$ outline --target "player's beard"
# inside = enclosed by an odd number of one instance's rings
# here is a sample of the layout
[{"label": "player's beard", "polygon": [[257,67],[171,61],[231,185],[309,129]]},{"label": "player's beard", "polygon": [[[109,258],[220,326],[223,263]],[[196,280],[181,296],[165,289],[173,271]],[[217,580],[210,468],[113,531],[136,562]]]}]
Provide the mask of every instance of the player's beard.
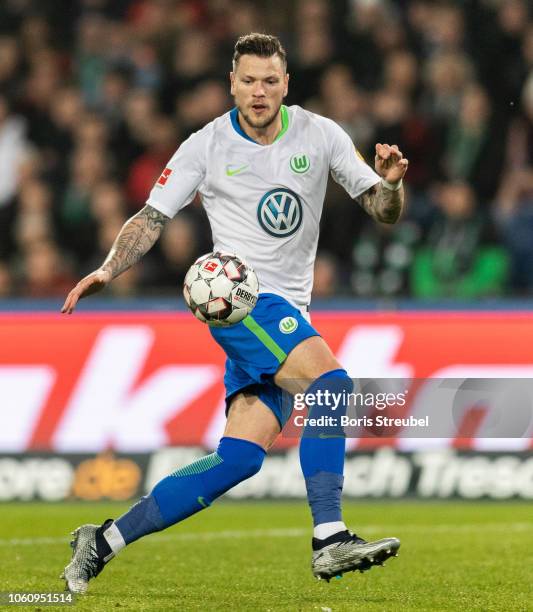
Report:
[{"label": "player's beard", "polygon": [[272,124],[276,119],[281,107],[281,102],[272,114],[260,119],[261,120],[254,121],[251,116],[240,107],[238,109],[244,119],[249,126],[255,129],[262,129],[266,128]]}]

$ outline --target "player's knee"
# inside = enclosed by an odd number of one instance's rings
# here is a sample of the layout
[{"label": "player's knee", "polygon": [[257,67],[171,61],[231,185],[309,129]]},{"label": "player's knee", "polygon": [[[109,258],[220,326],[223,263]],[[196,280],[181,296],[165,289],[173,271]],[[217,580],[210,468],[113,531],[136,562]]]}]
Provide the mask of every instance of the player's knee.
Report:
[{"label": "player's knee", "polygon": [[331,371],[342,369],[342,367],[328,346],[322,338],[318,336],[313,336],[303,341],[292,350],[274,377],[275,383],[282,385],[282,381],[287,379],[314,380]]},{"label": "player's knee", "polygon": [[227,467],[231,467],[231,470],[235,477],[241,481],[249,478],[259,472],[262,466],[266,452],[262,447],[255,443],[247,440],[229,437],[223,437],[220,441],[217,452]]}]

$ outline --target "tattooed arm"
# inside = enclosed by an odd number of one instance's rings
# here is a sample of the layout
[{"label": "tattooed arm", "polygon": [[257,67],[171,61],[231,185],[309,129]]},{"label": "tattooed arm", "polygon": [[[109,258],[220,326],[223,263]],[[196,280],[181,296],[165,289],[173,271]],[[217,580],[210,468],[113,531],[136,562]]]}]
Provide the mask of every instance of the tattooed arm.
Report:
[{"label": "tattooed arm", "polygon": [[[382,181],[365,192],[357,198],[359,202],[368,214],[372,216],[377,221],[390,224],[396,223],[400,216],[404,203],[404,190],[401,182],[408,168],[408,160],[404,158],[401,152],[396,145],[376,144],[375,168],[377,173],[382,177]],[[383,180],[388,184],[384,185]]]},{"label": "tattooed arm", "polygon": [[389,224],[394,224],[399,219],[404,203],[404,192],[403,187],[395,191],[387,188],[381,182],[366,191],[357,199],[365,211],[377,221]]},{"label": "tattooed arm", "polygon": [[164,226],[170,218],[147,204],[142,210],[126,222],[117,237],[106,259],[100,269],[110,273],[112,279],[138,262],[150,249],[158,239]]},{"label": "tattooed arm", "polygon": [[61,312],[71,314],[80,299],[101,290],[114,278],[138,262],[148,251],[158,239],[164,226],[170,218],[147,204],[142,210],[126,222],[119,233],[107,257],[101,267],[83,278],[72,290],[67,297]]}]

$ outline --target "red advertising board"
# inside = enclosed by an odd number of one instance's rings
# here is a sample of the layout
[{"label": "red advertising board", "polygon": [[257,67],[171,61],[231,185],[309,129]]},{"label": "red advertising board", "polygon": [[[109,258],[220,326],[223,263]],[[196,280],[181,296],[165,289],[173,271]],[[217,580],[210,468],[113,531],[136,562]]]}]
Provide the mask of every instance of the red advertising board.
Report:
[{"label": "red advertising board", "polygon": [[[223,352],[212,339],[207,328],[187,314],[135,313],[105,313],[65,316],[42,313],[0,314],[0,452],[20,452],[28,450],[52,450],[62,452],[94,452],[110,449],[126,452],[144,452],[170,445],[215,446],[224,424]],[[527,313],[339,313],[320,312],[313,315],[313,323],[328,342],[351,376],[365,378],[466,378],[533,378],[533,322]],[[530,448],[530,441],[522,438],[509,443],[514,451]],[[354,440],[351,446],[364,445],[364,441]],[[282,440],[281,445],[294,444],[294,440]],[[454,440],[447,440],[444,444],[454,445]]]}]

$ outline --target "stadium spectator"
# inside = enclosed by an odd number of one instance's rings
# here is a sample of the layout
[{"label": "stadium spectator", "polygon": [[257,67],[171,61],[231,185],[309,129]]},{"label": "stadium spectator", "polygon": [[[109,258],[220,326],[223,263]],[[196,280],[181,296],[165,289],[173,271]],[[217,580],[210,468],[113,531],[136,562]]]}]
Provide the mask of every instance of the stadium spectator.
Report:
[{"label": "stadium spectator", "polygon": [[105,223],[106,219],[121,217],[125,217],[126,213],[126,203],[123,192],[119,183],[111,181],[105,181],[98,184],[93,191],[90,204],[90,211],[93,218],[100,224]]},{"label": "stadium spectator", "polygon": [[502,295],[505,287],[508,265],[506,253],[496,240],[488,218],[479,207],[473,190],[467,183],[454,182],[441,185],[435,191],[435,203],[437,207],[434,220],[424,244],[419,249],[415,256],[411,277],[413,296],[421,298],[459,298],[468,299]]},{"label": "stadium spectator", "polygon": [[140,155],[144,153],[149,142],[151,129],[153,122],[159,113],[158,105],[155,95],[151,92],[146,90],[131,88],[125,98],[123,115],[120,121],[114,128],[112,139],[112,149],[117,153],[117,175],[125,179],[129,172],[131,165]]},{"label": "stadium spectator", "polygon": [[410,285],[409,272],[413,261],[415,249],[420,239],[421,233],[419,225],[412,220],[402,220],[395,227],[393,232],[387,224],[365,223],[363,230],[354,244],[352,255],[353,271],[351,277],[351,287],[354,295],[366,298],[377,297],[390,298],[406,296],[410,294]]},{"label": "stadium spectator", "polygon": [[124,108],[125,100],[132,86],[133,80],[132,71],[128,65],[119,65],[108,70],[104,76],[102,86],[102,93],[100,102],[97,108],[109,124],[113,132],[119,126],[124,117]]},{"label": "stadium spectator", "polygon": [[11,296],[13,292],[13,281],[10,266],[5,262],[0,260],[0,298],[7,298]]},{"label": "stadium spectator", "polygon": [[16,219],[14,225],[14,239],[20,253],[24,254],[36,243],[54,240],[53,207],[53,193],[46,183],[35,179],[31,179],[26,181],[20,190],[17,201]]},{"label": "stadium spectator", "polygon": [[75,133],[80,124],[80,119],[84,114],[85,110],[80,91],[75,87],[71,85],[60,88],[52,99],[47,115],[39,125],[39,134],[40,150],[47,177],[53,182],[63,185],[68,179],[68,159],[74,146]]},{"label": "stadium spectator", "polygon": [[373,123],[368,113],[368,98],[355,84],[350,68],[345,64],[334,63],[327,67],[323,72],[319,82],[319,90],[320,98],[316,98],[305,101],[305,107],[327,115],[342,126],[350,135],[360,150],[365,152],[370,148],[373,131]]},{"label": "stadium spectator", "polygon": [[23,118],[12,114],[7,97],[0,94],[0,257],[9,255],[11,246],[11,228],[14,217],[14,200],[20,185],[22,166],[28,160],[30,153],[30,145],[26,136],[26,124]]},{"label": "stadium spectator", "polygon": [[443,159],[444,176],[450,181],[466,181],[474,188],[478,196],[483,199],[492,199],[498,186],[498,181],[504,160],[505,140],[504,120],[499,120],[493,115],[489,98],[483,88],[478,85],[470,84],[463,93],[456,121],[449,124],[444,136],[445,144]]},{"label": "stadium spectator", "polygon": [[398,49],[390,52],[385,58],[383,70],[383,90],[393,92],[406,97],[411,103],[415,103],[418,92],[419,84],[419,63],[415,55],[410,51],[403,49]]},{"label": "stadium spectator", "polygon": [[164,109],[171,114],[177,98],[185,92],[189,91],[205,80],[211,78],[216,71],[216,48],[213,40],[206,31],[194,30],[182,34],[176,41],[173,53],[171,72],[167,76],[166,82],[163,87],[161,99]]},{"label": "stadium spectator", "polygon": [[230,104],[228,96],[228,87],[220,81],[210,80],[200,83],[190,91],[178,97],[176,105],[176,110],[177,118],[182,126],[185,133],[189,134],[200,129],[202,125],[229,109]]},{"label": "stadium spectator", "polygon": [[21,277],[21,294],[26,297],[40,298],[49,297],[57,297],[63,294],[73,282],[74,278],[69,269],[67,262],[55,244],[51,241],[43,240],[31,245],[26,251],[22,262]]},{"label": "stadium spectator", "polygon": [[533,167],[527,169],[511,171],[503,179],[496,201],[496,217],[501,235],[511,260],[510,285],[514,292],[520,294],[533,294],[533,267],[531,263],[533,259]]},{"label": "stadium spectator", "polygon": [[109,25],[106,19],[101,15],[94,13],[83,16],[80,20],[77,39],[78,43],[75,56],[77,77],[84,102],[89,106],[96,106],[102,99],[103,83],[107,67],[106,57],[105,53],[108,46],[106,42],[109,29]]},{"label": "stadium spectator", "polygon": [[510,126],[506,150],[506,169],[502,176],[495,202],[494,213],[500,235],[509,254],[511,262],[510,279],[510,290],[516,294],[531,294],[533,290],[533,267],[530,263],[533,259],[533,71],[524,83],[520,107]]},{"label": "stadium spectator", "polygon": [[126,184],[127,194],[133,210],[140,210],[146,201],[146,195],[160,175],[168,160],[174,151],[178,140],[174,124],[171,119],[161,115],[152,118],[150,125],[150,130],[146,135],[146,150],[131,164]]},{"label": "stadium spectator", "polygon": [[427,80],[427,88],[423,97],[423,108],[433,117],[435,122],[449,122],[454,120],[459,114],[463,91],[473,81],[475,74],[473,64],[465,54],[452,51],[445,51],[434,55],[426,64]]},{"label": "stadium spectator", "polygon": [[74,151],[71,163],[71,173],[60,203],[59,214],[59,223],[61,239],[65,246],[81,260],[89,258],[94,247],[90,236],[91,230],[94,226],[94,220],[91,215],[90,206],[91,197],[98,184],[109,175],[110,160],[103,149],[82,147]]},{"label": "stadium spectator", "polygon": [[0,90],[4,92],[9,96],[13,96],[17,95],[21,77],[21,54],[19,45],[15,37],[7,35],[0,35]]},{"label": "stadium spectator", "polygon": [[507,155],[506,157],[507,169],[524,169],[533,165],[533,70],[525,82],[522,92],[520,109],[511,124],[508,135],[508,140],[506,150]]},{"label": "stadium spectator", "polygon": [[318,253],[315,262],[314,271],[313,288],[312,293],[314,297],[321,298],[332,298],[339,290],[339,271],[337,263],[333,255],[323,251]]},{"label": "stadium spectator", "polygon": [[291,96],[295,103],[302,104],[317,93],[320,80],[324,73],[333,62],[335,53],[335,45],[332,35],[330,4],[321,0],[301,1],[296,4],[295,19],[296,28],[294,37],[295,53],[295,67],[291,72]]}]

